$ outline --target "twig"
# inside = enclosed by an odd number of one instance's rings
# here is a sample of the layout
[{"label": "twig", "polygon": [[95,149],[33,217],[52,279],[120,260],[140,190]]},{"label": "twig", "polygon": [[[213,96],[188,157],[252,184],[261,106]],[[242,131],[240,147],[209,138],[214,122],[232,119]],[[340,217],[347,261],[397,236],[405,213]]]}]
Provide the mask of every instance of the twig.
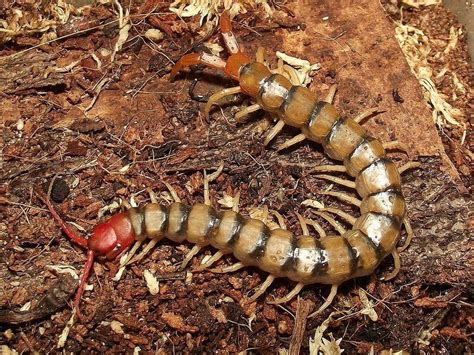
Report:
[{"label": "twig", "polygon": [[303,341],[304,333],[306,328],[306,324],[308,317],[312,310],[314,305],[313,301],[307,300],[303,300],[298,297],[298,301],[295,324],[289,347],[289,355],[298,355],[300,352],[301,345]]}]

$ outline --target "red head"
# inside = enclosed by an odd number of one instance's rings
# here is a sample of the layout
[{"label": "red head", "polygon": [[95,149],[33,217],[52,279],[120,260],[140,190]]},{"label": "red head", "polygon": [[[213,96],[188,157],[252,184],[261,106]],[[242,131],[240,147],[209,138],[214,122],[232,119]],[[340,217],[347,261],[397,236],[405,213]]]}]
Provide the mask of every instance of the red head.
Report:
[{"label": "red head", "polygon": [[105,256],[107,259],[112,260],[122,253],[125,250],[134,242],[135,238],[132,224],[126,212],[115,215],[108,220],[97,225],[93,230],[91,236],[88,240],[88,249],[98,256]]}]

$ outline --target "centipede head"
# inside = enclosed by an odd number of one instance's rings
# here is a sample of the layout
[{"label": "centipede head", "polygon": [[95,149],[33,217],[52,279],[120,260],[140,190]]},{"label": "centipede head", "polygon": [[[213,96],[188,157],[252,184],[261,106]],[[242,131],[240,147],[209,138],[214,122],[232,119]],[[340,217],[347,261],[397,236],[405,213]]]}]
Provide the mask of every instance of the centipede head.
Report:
[{"label": "centipede head", "polygon": [[69,229],[61,217],[57,213],[48,197],[41,192],[37,192],[38,197],[46,204],[53,217],[61,227],[63,231],[74,243],[87,250],[87,257],[73,303],[74,308],[78,317],[82,318],[79,307],[80,302],[84,287],[90,273],[95,257],[105,256],[107,259],[111,260],[115,258],[123,252],[133,243],[134,239],[133,227],[126,213],[120,213],[112,217],[108,220],[97,225],[93,230],[89,240],[76,234]]},{"label": "centipede head", "polygon": [[105,256],[108,260],[112,260],[125,251],[135,240],[135,238],[132,225],[126,213],[120,213],[115,215],[106,221],[97,225],[93,230],[91,236],[88,240],[88,249],[93,251],[96,256]]}]

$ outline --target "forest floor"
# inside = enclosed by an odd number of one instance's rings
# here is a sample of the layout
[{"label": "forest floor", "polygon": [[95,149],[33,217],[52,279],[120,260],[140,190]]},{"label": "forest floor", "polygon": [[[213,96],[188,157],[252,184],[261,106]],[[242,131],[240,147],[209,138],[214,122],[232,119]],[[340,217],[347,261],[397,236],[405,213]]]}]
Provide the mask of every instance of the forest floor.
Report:
[{"label": "forest floor", "polygon": [[[256,111],[243,124],[236,124],[234,114],[250,103],[248,97],[236,96],[213,108],[209,121],[203,116],[204,103],[190,97],[189,86],[198,78],[193,94],[204,96],[236,83],[211,69],[193,68],[169,82],[171,65],[188,51],[214,51],[221,42],[215,26],[200,27],[199,16],[178,18],[164,1],[135,2],[121,14],[116,2],[77,9],[83,1],[75,0],[69,5],[54,1],[38,12],[29,1],[11,1],[11,6],[0,7],[0,15],[11,30],[0,33],[0,110],[2,118],[2,157],[0,178],[0,342],[3,351],[32,352],[87,352],[228,353],[242,352],[339,353],[399,350],[457,354],[472,352],[473,315],[472,308],[473,252],[469,239],[474,225],[471,192],[473,155],[470,149],[472,102],[472,75],[465,37],[457,20],[441,5],[399,8],[396,1],[341,1],[273,3],[273,14],[267,18],[262,7],[234,18],[235,33],[249,54],[264,46],[271,65],[276,66],[275,51],[320,64],[308,87],[323,98],[333,84],[338,86],[334,104],[343,115],[352,117],[369,108],[377,107],[380,113],[363,123],[370,133],[384,142],[397,140],[408,146],[408,152],[389,153],[398,166],[415,159],[423,166],[403,173],[403,191],[416,238],[402,255],[402,270],[396,278],[386,282],[380,280],[394,265],[388,257],[373,275],[343,283],[332,306],[311,320],[303,316],[321,305],[330,290],[327,286],[309,285],[292,301],[280,307],[266,303],[289,292],[294,285],[287,280],[278,280],[258,301],[246,305],[242,300],[267,277],[256,268],[248,268],[226,275],[190,271],[214,251],[208,248],[193,259],[187,271],[178,271],[179,264],[192,245],[164,242],[154,248],[143,261],[126,269],[119,281],[112,281],[118,270],[118,261],[96,262],[81,304],[84,319],[66,325],[71,318],[70,302],[86,255],[66,238],[35,192],[52,186],[52,199],[61,216],[85,235],[100,221],[120,209],[120,200],[149,203],[148,188],[153,190],[164,204],[168,199],[166,181],[188,205],[203,201],[203,171],[212,172],[224,161],[223,173],[209,185],[212,204],[226,209],[240,191],[240,208],[243,215],[261,216],[265,206],[282,214],[290,231],[301,233],[296,213],[317,219],[304,200],[314,200],[358,216],[359,211],[319,192],[329,187],[310,173],[308,166],[333,163],[319,146],[305,141],[279,153],[275,147],[299,132],[287,127],[266,147],[263,139],[273,123],[267,115]],[[413,75],[394,35],[400,21],[422,30],[432,51],[424,53],[437,91],[456,110],[451,124],[441,112],[434,118],[418,80]],[[157,294],[152,295],[143,277],[146,270],[160,283]],[[44,303],[44,294],[57,299],[55,304]],[[225,256],[221,264],[234,263],[233,256]],[[320,220],[328,232],[332,226]]]}]

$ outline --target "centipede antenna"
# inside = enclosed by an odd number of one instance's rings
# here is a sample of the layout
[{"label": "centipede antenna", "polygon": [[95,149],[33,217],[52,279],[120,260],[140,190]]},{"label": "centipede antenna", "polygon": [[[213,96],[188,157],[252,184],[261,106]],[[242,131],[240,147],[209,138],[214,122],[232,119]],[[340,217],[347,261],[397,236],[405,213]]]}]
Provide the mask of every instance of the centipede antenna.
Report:
[{"label": "centipede antenna", "polygon": [[288,302],[296,296],[302,289],[305,285],[304,283],[298,283],[287,295],[281,298],[278,298],[272,301],[266,303],[273,304],[282,304]]},{"label": "centipede antenna", "polygon": [[320,194],[333,196],[345,202],[347,202],[360,208],[361,202],[362,201],[354,197],[344,193],[335,191],[322,191],[318,193]]},{"label": "centipede antenna", "polygon": [[339,233],[342,235],[346,232],[345,228],[341,225],[333,218],[331,216],[324,212],[315,211],[311,211],[315,214],[323,218],[324,219],[336,229],[338,233]]},{"label": "centipede antenna", "polygon": [[315,229],[318,234],[320,238],[325,238],[327,235],[325,231],[322,227],[318,222],[308,218],[305,218],[305,222],[310,225]]},{"label": "centipede antenna", "polygon": [[377,113],[379,109],[375,108],[371,108],[363,112],[358,115],[353,119],[356,123],[360,123],[363,120]]},{"label": "centipede antenna", "polygon": [[306,137],[302,132],[294,137],[286,141],[280,145],[278,146],[277,150],[278,152],[303,141],[307,138]]},{"label": "centipede antenna", "polygon": [[329,175],[323,174],[319,174],[314,176],[317,178],[318,178],[333,182],[340,185],[346,186],[346,187],[355,189],[356,187],[356,185],[354,181],[349,181],[351,180],[344,179]]},{"label": "centipede antenna", "polygon": [[336,208],[328,207],[329,208],[325,208],[318,210],[321,212],[329,212],[335,214],[339,216],[348,222],[349,224],[354,225],[356,218],[345,212],[341,210]]},{"label": "centipede antenna", "polygon": [[295,212],[295,213],[297,217],[299,222],[302,229],[302,235],[304,235],[308,236],[309,234],[309,232],[308,227],[304,218],[297,212]]},{"label": "centipede antenna", "polygon": [[308,318],[311,318],[315,316],[323,311],[331,305],[333,301],[337,294],[338,286],[339,285],[332,285],[331,288],[330,292],[327,299],[326,300],[321,306],[318,310],[309,315]]},{"label": "centipede antenna", "polygon": [[243,117],[249,114],[257,111],[261,109],[261,106],[258,104],[253,104],[240,111],[235,114],[235,119],[237,123],[241,123],[243,121],[242,118]]},{"label": "centipede antenna", "polygon": [[343,165],[321,165],[315,167],[310,170],[310,174],[312,172],[341,172],[345,173],[347,170],[345,166]]},{"label": "centipede antenna", "polygon": [[402,174],[407,170],[417,168],[421,166],[421,163],[419,162],[410,161],[398,169],[400,174]]},{"label": "centipede antenna", "polygon": [[44,196],[41,192],[36,192],[37,196],[44,202],[54,219],[59,225],[64,233],[66,234],[69,239],[78,245],[84,248],[88,249],[88,244],[87,240],[83,237],[72,232],[67,226],[63,219],[59,215],[54,208],[49,198],[50,194],[50,188],[48,191],[48,195]]},{"label": "centipede antenna", "polygon": [[247,301],[248,303],[253,302],[264,293],[273,282],[275,279],[275,277],[273,275],[269,274],[263,283],[258,287],[253,295]]},{"label": "centipede antenna", "polygon": [[209,269],[210,272],[217,273],[228,273],[237,271],[245,267],[244,263],[238,262],[226,267]]},{"label": "centipede antenna", "polygon": [[211,109],[211,107],[224,97],[237,94],[242,92],[240,86],[224,89],[212,95],[211,96],[206,104],[204,109],[204,113],[207,120],[209,117],[209,113]]},{"label": "centipede antenna", "polygon": [[398,250],[395,249],[391,254],[392,257],[394,261],[394,268],[391,272],[386,275],[382,277],[382,280],[387,281],[392,279],[397,276],[401,268],[401,263],[399,254]]},{"label": "centipede antenna", "polygon": [[405,153],[406,153],[409,151],[409,147],[407,145],[396,140],[397,141],[393,141],[385,143],[382,144],[384,149],[387,150],[399,150]]},{"label": "centipede antenna", "polygon": [[202,247],[198,245],[194,245],[194,247],[187,253],[180,266],[179,270],[181,271],[185,269],[187,265],[196,254],[200,251]]},{"label": "centipede antenna", "polygon": [[398,249],[399,252],[403,252],[410,244],[413,238],[414,234],[411,224],[408,218],[406,216],[404,219],[403,217],[402,223],[405,227],[405,229],[407,233],[407,237],[403,245],[399,248]]},{"label": "centipede antenna", "polygon": [[269,144],[272,139],[282,130],[285,124],[286,123],[282,120],[279,120],[271,129],[267,135],[264,140],[264,144],[265,146]]}]

